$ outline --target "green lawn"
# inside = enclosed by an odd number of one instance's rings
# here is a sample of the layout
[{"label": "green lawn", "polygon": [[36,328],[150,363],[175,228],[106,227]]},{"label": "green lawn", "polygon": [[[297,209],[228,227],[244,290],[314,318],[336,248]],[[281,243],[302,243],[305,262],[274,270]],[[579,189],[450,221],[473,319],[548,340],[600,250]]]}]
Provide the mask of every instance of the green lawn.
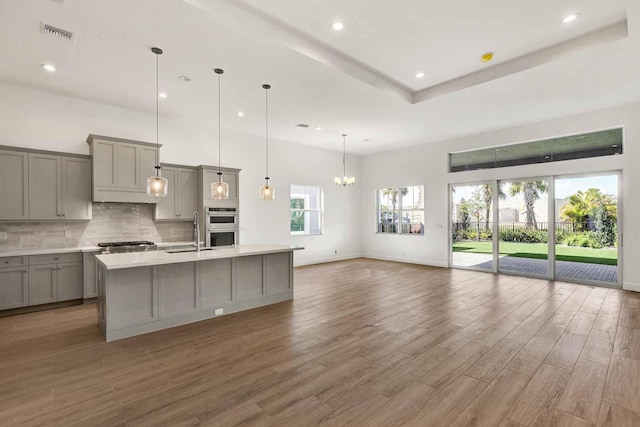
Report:
[{"label": "green lawn", "polygon": [[[615,249],[597,249],[557,245],[556,248],[556,259],[562,261],[569,261],[596,264],[617,265],[617,257],[618,251]],[[532,243],[500,242],[499,247],[500,254],[516,257],[542,259],[547,259],[547,252],[548,246],[544,243]],[[467,241],[454,243],[453,252],[484,253],[488,254],[492,253],[492,242],[488,241]]]}]

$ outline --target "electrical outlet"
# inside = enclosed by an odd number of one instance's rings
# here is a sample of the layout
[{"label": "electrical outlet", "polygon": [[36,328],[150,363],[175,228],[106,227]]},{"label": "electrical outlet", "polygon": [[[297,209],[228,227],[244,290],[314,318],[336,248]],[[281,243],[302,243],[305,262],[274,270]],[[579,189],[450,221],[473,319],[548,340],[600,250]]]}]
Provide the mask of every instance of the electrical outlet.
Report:
[{"label": "electrical outlet", "polygon": [[0,240],[6,240],[8,239],[7,232],[0,232]]},{"label": "electrical outlet", "polygon": [[225,314],[224,313],[224,310],[221,308],[217,309],[215,309],[214,313],[216,316],[221,315]]},{"label": "electrical outlet", "polygon": [[170,228],[170,234],[174,234],[175,233],[175,229],[174,228]]},{"label": "electrical outlet", "polygon": [[69,238],[71,237],[71,233],[70,230],[65,230],[64,232],[64,236],[65,238]]}]

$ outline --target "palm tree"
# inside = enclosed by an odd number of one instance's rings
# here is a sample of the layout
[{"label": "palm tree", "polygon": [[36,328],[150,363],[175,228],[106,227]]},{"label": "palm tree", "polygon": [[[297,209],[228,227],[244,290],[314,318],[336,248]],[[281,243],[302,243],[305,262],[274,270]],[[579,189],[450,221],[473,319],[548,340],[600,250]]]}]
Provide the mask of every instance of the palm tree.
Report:
[{"label": "palm tree", "polygon": [[568,197],[568,203],[564,205],[560,213],[560,218],[564,221],[570,222],[574,224],[580,224],[583,230],[586,223],[595,218],[597,210],[601,207],[605,208],[609,217],[615,221],[617,217],[617,204],[614,197],[610,195],[602,194],[600,190],[595,188],[591,188],[586,191],[580,191]]},{"label": "palm tree", "polygon": [[[493,184],[484,184],[481,191],[485,209],[485,229],[489,230],[489,224],[491,216],[491,208],[493,201]],[[498,197],[502,200],[506,199],[506,195],[503,190],[501,184],[498,184]]]},{"label": "palm tree", "polygon": [[526,219],[527,227],[530,228],[538,229],[535,213],[535,202],[540,199],[541,195],[547,192],[548,188],[546,181],[527,181],[523,182],[517,182],[511,183],[509,192],[512,197],[518,194],[523,194],[524,198],[526,214]]},{"label": "palm tree", "polygon": [[408,194],[408,188],[404,187],[400,188],[387,188],[382,191],[383,195],[391,198],[392,205],[393,207],[393,211],[397,210],[396,209],[396,206],[398,202],[398,198],[399,190],[401,190],[401,194],[404,196]]}]

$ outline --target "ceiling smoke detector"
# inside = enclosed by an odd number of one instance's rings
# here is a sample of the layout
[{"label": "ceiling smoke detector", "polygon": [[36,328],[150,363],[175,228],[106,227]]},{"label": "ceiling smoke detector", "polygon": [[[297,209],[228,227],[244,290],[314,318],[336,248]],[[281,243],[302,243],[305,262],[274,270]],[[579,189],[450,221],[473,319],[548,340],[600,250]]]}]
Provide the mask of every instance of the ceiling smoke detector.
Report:
[{"label": "ceiling smoke detector", "polygon": [[311,127],[307,124],[301,123],[299,124],[297,124],[296,127],[303,128],[307,128]]},{"label": "ceiling smoke detector", "polygon": [[47,24],[43,22],[41,25],[41,31],[42,33],[66,40],[73,41],[74,33],[70,31],[66,30]]}]

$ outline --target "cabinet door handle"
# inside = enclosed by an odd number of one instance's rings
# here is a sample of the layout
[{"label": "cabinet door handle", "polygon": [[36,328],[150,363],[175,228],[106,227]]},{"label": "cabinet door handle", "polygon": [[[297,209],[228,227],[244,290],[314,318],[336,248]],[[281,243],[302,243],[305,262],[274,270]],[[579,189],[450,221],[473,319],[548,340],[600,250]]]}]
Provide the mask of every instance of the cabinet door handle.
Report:
[{"label": "cabinet door handle", "polygon": [[9,264],[11,262],[7,260],[6,262],[5,260],[5,264]]}]

